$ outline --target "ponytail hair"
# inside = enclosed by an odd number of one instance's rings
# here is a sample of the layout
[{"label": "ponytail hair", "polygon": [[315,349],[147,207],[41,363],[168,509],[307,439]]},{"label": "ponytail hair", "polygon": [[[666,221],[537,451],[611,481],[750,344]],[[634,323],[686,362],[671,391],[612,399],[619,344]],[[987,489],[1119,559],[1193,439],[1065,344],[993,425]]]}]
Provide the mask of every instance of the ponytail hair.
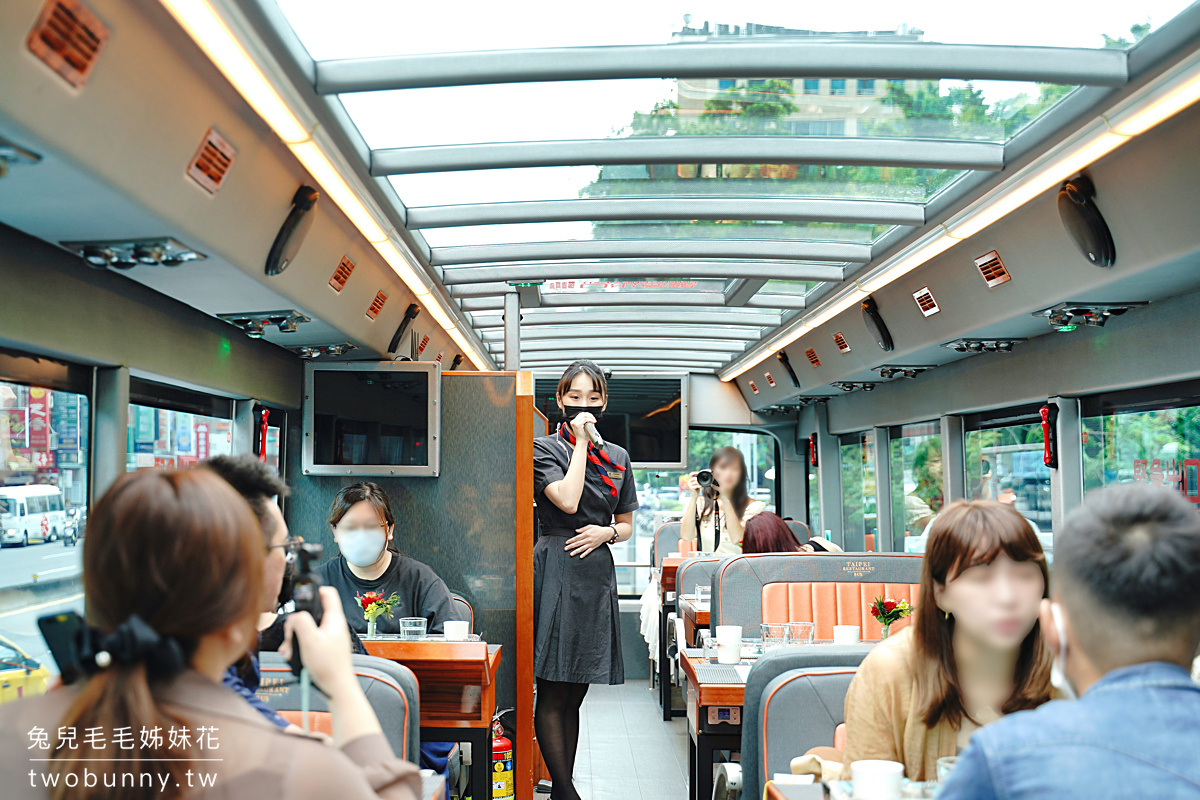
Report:
[{"label": "ponytail hair", "polygon": [[[249,505],[232,487],[210,470],[200,468],[183,471],[141,471],[121,476],[99,502],[90,518],[83,548],[83,572],[88,622],[104,636],[117,637],[134,628],[157,640],[153,647],[131,648],[87,679],[58,725],[77,734],[71,743],[57,736],[49,772],[58,775],[50,794],[51,800],[176,800],[188,792],[186,774],[197,751],[194,739],[189,747],[172,747],[171,730],[186,728],[190,740],[196,736],[195,726],[166,708],[157,695],[168,678],[191,659],[202,637],[243,621],[250,631],[262,600],[264,547],[260,527]],[[133,748],[119,750],[129,772],[137,776],[152,764],[157,779],[169,773],[165,786],[157,781],[150,787],[65,785],[68,774],[81,772],[86,760],[110,757],[119,729]],[[87,744],[86,730],[98,729],[103,739],[94,745]],[[177,658],[159,658],[165,650]]]}]

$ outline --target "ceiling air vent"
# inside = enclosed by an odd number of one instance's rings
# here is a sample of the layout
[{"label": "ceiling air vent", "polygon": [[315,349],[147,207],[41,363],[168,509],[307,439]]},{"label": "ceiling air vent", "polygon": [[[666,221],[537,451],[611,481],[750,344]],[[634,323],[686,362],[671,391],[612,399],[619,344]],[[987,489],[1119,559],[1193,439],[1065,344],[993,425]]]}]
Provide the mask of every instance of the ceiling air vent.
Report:
[{"label": "ceiling air vent", "polygon": [[44,7],[27,40],[28,49],[75,88],[83,86],[97,62],[101,50],[110,36],[109,30],[91,10],[78,0],[51,0]]},{"label": "ceiling air vent", "polygon": [[851,352],[851,348],[842,332],[833,333],[833,338],[840,352],[845,353]]},{"label": "ceiling air vent", "polygon": [[914,299],[924,316],[928,317],[939,312],[940,309],[928,286],[923,288],[913,294]]},{"label": "ceiling air vent", "polygon": [[372,320],[376,319],[383,307],[387,299],[387,294],[382,291],[378,291],[373,301],[367,311],[366,316]]},{"label": "ceiling air vent", "polygon": [[209,193],[216,194],[234,161],[236,151],[215,129],[209,128],[199,148],[187,168],[187,174]]},{"label": "ceiling air vent", "polygon": [[776,387],[776,382],[769,371],[764,373],[764,376],[767,381],[769,386],[772,387]]},{"label": "ceiling air vent", "polygon": [[997,251],[992,251],[976,259],[974,262],[989,288],[993,288],[1011,280],[1011,276],[1005,267]]},{"label": "ceiling air vent", "polygon": [[355,267],[354,262],[347,256],[343,256],[334,273],[329,282],[330,287],[340,293],[346,284]]},{"label": "ceiling air vent", "polygon": [[754,381],[749,381],[748,383],[750,388],[755,395],[759,394],[759,389]]},{"label": "ceiling air vent", "polygon": [[821,364],[820,360],[815,351],[815,349],[808,349],[805,354],[811,364],[815,367],[819,367]]}]

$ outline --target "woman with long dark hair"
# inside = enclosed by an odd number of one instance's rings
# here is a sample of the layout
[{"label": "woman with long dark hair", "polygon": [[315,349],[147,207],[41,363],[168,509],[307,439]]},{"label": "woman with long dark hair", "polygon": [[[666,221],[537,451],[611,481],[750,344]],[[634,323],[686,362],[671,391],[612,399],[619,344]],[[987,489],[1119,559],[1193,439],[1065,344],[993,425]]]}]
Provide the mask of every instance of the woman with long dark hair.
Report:
[{"label": "woman with long dark hair", "polygon": [[321,589],[324,616],[319,628],[306,611],[290,615],[284,655],[290,655],[292,632],[300,640],[302,662],[330,700],[334,747],[275,727],[221,681],[228,667],[241,657],[257,636],[256,622],[262,607],[266,548],[251,506],[227,483],[206,468],[179,471],[141,471],[121,476],[93,509],[83,547],[83,575],[89,631],[78,654],[87,680],[0,708],[0,772],[5,800],[172,800],[214,792],[223,797],[262,800],[382,797],[409,800],[422,796],[418,768],[394,756],[353,672],[344,616],[334,589]]},{"label": "woman with long dark hair", "polygon": [[710,459],[709,468],[713,476],[712,484],[701,486],[697,478],[698,473],[690,476],[688,482],[690,494],[683,512],[680,535],[686,541],[700,539],[697,549],[701,552],[728,555],[741,554],[745,520],[766,509],[766,504],[749,498],[747,469],[743,453],[735,447],[727,446],[716,451]]},{"label": "woman with long dark hair", "polygon": [[1015,711],[1037,707],[1051,698],[1050,658],[1037,620],[1041,601],[1048,596],[1049,577],[1043,550],[1028,522],[1013,508],[991,501],[960,501],[947,506],[931,525],[914,623],[876,646],[862,663],[847,693],[845,774],[853,761],[871,758],[903,762],[910,780],[934,779],[937,758],[956,755],[977,728]]},{"label": "woman with long dark hair", "polygon": [[614,562],[608,545],[631,538],[633,511],[639,506],[628,452],[611,442],[601,449],[590,442],[586,427],[597,422],[608,402],[605,374],[592,361],[580,360],[570,365],[559,380],[555,398],[563,420],[552,434],[534,439],[534,483],[541,534],[534,551],[534,602],[535,636],[534,671],[537,682],[535,728],[541,753],[553,780],[551,800],[580,800],[572,784],[579,729],[579,710],[590,684],[622,684],[623,678],[618,601]]}]

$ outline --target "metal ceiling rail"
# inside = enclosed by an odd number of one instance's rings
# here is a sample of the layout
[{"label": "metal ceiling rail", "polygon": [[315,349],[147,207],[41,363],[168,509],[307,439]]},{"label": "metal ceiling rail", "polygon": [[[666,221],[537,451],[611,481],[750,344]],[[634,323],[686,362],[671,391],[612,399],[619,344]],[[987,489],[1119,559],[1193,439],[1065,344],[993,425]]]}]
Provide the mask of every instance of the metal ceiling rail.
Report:
[{"label": "metal ceiling rail", "polygon": [[[742,278],[805,281],[841,281],[845,275],[845,267],[838,265],[769,261],[732,261],[728,260],[690,261],[649,260],[633,261],[560,262],[497,266],[446,267],[443,271],[443,284],[447,286],[496,282],[516,282],[590,278],[667,278],[681,280],[711,278],[721,279]],[[457,248],[435,249],[436,254]]]},{"label": "metal ceiling rail", "polygon": [[871,246],[867,244],[842,242],[820,242],[785,240],[707,239],[672,239],[660,240],[599,239],[587,240],[455,246],[432,248],[431,263],[441,267],[513,261],[553,261],[571,259],[622,258],[645,259],[668,259],[673,258],[782,260],[867,263],[871,257]]},{"label": "metal ceiling rail", "polygon": [[[625,372],[661,372],[665,373],[687,371],[696,374],[715,374],[718,368],[706,364],[702,365],[698,364],[684,367],[675,362],[658,360],[643,361],[637,360],[616,360],[608,359],[602,366],[618,373]],[[522,369],[532,370],[549,376],[559,374],[570,364],[573,359],[559,361],[527,363],[522,361]]]},{"label": "metal ceiling rail", "polygon": [[[576,310],[561,308],[522,310],[521,319],[522,335],[529,326],[556,325],[601,325],[662,323],[667,324],[702,324],[715,327],[724,325],[741,326],[776,327],[781,323],[781,315],[758,310],[750,311],[739,308],[706,309],[702,312],[677,306],[660,306],[632,309]],[[478,329],[503,328],[503,315],[498,313],[471,313],[472,327]]]},{"label": "metal ceiling rail", "polygon": [[[702,338],[652,338],[627,336],[621,329],[614,329],[607,339],[565,337],[557,340],[522,340],[520,346],[522,354],[543,351],[569,351],[597,346],[626,348],[632,351],[648,349],[667,349],[678,346],[681,350],[700,351],[708,351],[717,354],[731,354],[741,352],[744,348],[741,343],[728,340],[714,340]],[[503,352],[503,342],[488,342],[484,344],[490,348],[492,352]]]},{"label": "metal ceiling rail", "polygon": [[765,76],[797,77],[998,80],[1077,85],[1121,86],[1128,78],[1124,51],[1074,48],[922,43],[853,42],[803,37],[781,37],[771,42],[749,42],[742,39],[667,44],[484,51],[392,56],[315,62],[315,88],[321,95],[397,89],[500,83],[647,78],[761,78]]},{"label": "metal ceiling rail", "polygon": [[[684,307],[726,307],[724,292],[641,292],[621,291],[611,292],[543,293],[539,302],[542,308],[613,306],[666,305]],[[797,310],[805,308],[805,298],[799,295],[765,294],[760,293],[746,301],[742,307]],[[502,310],[504,297],[498,295],[490,297],[466,297],[459,300],[460,308],[465,311]]]},{"label": "metal ceiling rail", "polygon": [[[758,340],[762,334],[759,327],[746,326],[738,327],[687,325],[623,325],[617,331],[622,337],[665,337],[721,339],[745,343]],[[522,326],[520,334],[521,345],[523,350],[532,342],[542,340],[560,340],[564,338],[611,338],[614,333],[614,326],[605,322],[571,326],[547,325]],[[504,335],[503,328],[481,330],[480,337],[485,343],[502,343]]]},{"label": "metal ceiling rail", "polygon": [[552,353],[544,353],[542,358],[528,359],[522,356],[522,363],[540,361],[568,363],[578,358],[586,358],[597,360],[608,358],[615,359],[622,358],[632,360],[658,360],[683,364],[687,363],[722,364],[726,361],[720,353],[690,353],[683,349],[647,350],[638,350],[619,348],[597,349],[581,347],[570,351],[560,359]]},{"label": "metal ceiling rail", "polygon": [[527,141],[412,147],[372,150],[370,160],[371,174],[376,177],[433,172],[559,166],[628,165],[698,163],[796,163],[812,165],[883,166],[940,169],[999,171],[1004,167],[1004,143],[995,142],[867,137],[814,137],[773,135],[751,136],[696,136],[681,135],[582,140]]},{"label": "metal ceiling rail", "polygon": [[923,204],[887,201],[801,198],[703,197],[637,197],[543,201],[505,202],[417,207],[408,209],[408,228],[415,229],[500,224],[572,221],[695,220],[762,220],[796,222],[816,221],[878,225],[923,225],[925,220]]}]

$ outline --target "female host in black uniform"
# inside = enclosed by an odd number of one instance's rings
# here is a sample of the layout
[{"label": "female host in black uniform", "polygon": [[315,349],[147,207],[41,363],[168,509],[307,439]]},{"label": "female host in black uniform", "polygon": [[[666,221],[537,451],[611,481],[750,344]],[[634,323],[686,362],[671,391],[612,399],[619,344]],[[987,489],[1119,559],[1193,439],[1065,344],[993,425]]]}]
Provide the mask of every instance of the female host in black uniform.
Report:
[{"label": "female host in black uniform", "polygon": [[639,506],[628,453],[613,443],[599,449],[589,442],[584,425],[595,422],[607,405],[605,376],[592,361],[575,361],[559,379],[556,399],[565,421],[554,433],[534,440],[535,497],[542,534],[534,551],[535,676],[538,682],[535,727],[541,752],[553,781],[552,800],[580,800],[571,782],[579,733],[579,710],[590,683],[621,684],[624,678],[620,643],[619,612],[614,562],[608,545],[631,538],[633,511]]}]

